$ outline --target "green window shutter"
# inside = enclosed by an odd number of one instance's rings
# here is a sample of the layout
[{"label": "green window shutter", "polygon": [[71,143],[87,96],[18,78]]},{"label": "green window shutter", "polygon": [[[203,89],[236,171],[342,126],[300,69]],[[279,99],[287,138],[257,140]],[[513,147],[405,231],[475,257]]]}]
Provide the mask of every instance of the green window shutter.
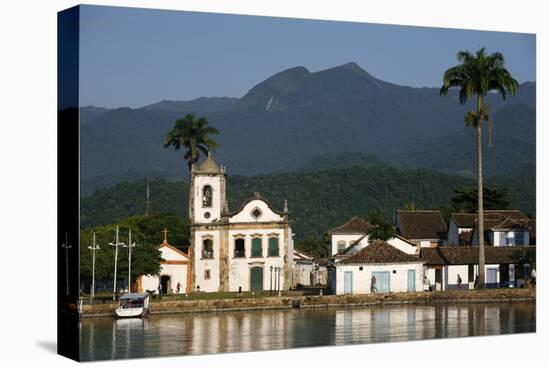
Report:
[{"label": "green window shutter", "polygon": [[261,239],[259,238],[256,238],[252,239],[252,247],[251,256],[254,257],[260,257],[262,256],[262,252]]},{"label": "green window shutter", "polygon": [[269,240],[268,255],[271,256],[279,256],[278,239],[279,238],[270,238]]}]

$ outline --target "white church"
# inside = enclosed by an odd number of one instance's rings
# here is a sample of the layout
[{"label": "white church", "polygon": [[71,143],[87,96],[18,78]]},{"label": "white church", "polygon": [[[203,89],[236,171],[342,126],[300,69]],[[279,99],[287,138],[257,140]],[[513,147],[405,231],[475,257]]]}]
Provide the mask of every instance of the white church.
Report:
[{"label": "white church", "polygon": [[217,164],[210,155],[197,166],[193,165],[191,173],[189,206],[190,228],[189,268],[190,272],[188,288],[192,291],[213,292],[261,291],[273,289],[288,290],[292,280],[293,245],[292,232],[289,221],[289,215],[286,200],[283,211],[277,210],[257,193],[243,204],[238,210],[229,213],[226,195],[226,171],[224,167]]}]

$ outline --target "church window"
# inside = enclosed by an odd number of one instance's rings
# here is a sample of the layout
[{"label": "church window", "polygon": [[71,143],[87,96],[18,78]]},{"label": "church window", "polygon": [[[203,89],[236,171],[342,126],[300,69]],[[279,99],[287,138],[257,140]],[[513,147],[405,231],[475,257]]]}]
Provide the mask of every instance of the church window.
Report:
[{"label": "church window", "polygon": [[211,277],[211,271],[208,269],[207,268],[204,272],[204,278],[205,280],[209,280]]},{"label": "church window", "polygon": [[252,240],[252,244],[251,257],[262,257],[262,249],[261,238],[253,238]]},{"label": "church window", "polygon": [[337,250],[339,254],[343,253],[346,248],[346,242],[344,241],[338,241],[337,244]]},{"label": "church window", "polygon": [[258,219],[262,214],[262,212],[259,208],[255,207],[252,211],[251,214],[254,219]]},{"label": "church window", "polygon": [[213,257],[213,243],[211,239],[204,239],[203,241],[202,258],[205,259],[212,259]]},{"label": "church window", "polygon": [[206,187],[205,185],[202,191],[202,201],[203,207],[212,207],[212,187],[207,185]]},{"label": "church window", "polygon": [[245,242],[244,238],[236,238],[235,240],[234,257],[245,257]]},{"label": "church window", "polygon": [[276,237],[271,237],[270,239],[269,237],[268,248],[268,256],[279,256],[279,239]]}]

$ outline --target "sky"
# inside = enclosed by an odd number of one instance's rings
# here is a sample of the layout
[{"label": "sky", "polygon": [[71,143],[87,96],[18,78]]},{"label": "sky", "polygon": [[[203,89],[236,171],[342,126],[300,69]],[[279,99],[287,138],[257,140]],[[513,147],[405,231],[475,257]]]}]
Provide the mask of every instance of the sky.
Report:
[{"label": "sky", "polygon": [[313,72],[354,61],[376,78],[402,85],[417,87],[440,87],[443,73],[448,68],[457,64],[456,52],[466,49],[473,51],[484,45],[489,53],[497,51],[504,54],[507,68],[519,82],[535,81],[536,37],[532,34],[527,34],[327,21],[142,9],[93,6],[82,6],[80,15],[80,106],[92,105],[110,108],[126,106],[134,108],[165,100],[190,100],[200,97],[241,97],[254,86],[276,73],[295,66],[303,66]]}]

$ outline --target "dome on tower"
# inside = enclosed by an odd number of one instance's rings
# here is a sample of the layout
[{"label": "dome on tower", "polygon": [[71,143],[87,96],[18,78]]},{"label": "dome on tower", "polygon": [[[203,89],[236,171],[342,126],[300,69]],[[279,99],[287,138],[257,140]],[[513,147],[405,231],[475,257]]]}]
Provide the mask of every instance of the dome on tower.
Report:
[{"label": "dome on tower", "polygon": [[222,170],[221,166],[216,162],[214,160],[209,153],[206,159],[198,165],[197,170],[198,172],[209,173],[223,173]]}]

